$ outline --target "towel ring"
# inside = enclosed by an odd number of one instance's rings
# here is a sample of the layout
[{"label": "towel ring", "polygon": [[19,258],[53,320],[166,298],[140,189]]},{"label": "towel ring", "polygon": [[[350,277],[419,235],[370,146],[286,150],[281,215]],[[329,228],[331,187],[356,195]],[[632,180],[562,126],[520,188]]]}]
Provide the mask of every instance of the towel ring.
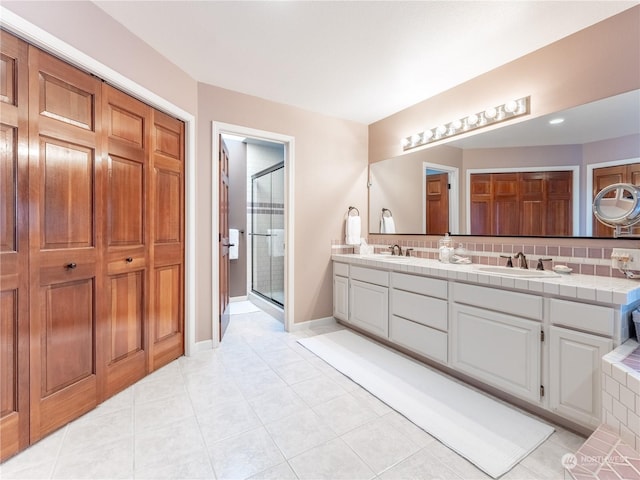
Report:
[{"label": "towel ring", "polygon": [[385,217],[392,217],[392,213],[389,209],[383,208],[382,209],[382,216]]},{"label": "towel ring", "polygon": [[355,214],[352,216],[358,216],[360,215],[359,211],[356,207],[350,206],[348,209],[348,215],[352,215],[352,212],[355,211]]}]

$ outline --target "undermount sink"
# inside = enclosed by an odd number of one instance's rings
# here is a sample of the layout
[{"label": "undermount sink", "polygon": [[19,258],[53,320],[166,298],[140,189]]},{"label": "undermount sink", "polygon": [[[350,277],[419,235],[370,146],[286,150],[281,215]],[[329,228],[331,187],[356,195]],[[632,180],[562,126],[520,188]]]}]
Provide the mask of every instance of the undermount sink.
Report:
[{"label": "undermount sink", "polygon": [[559,277],[560,275],[550,271],[546,271],[525,269],[508,267],[492,266],[479,266],[474,269],[480,273],[497,274],[511,277],[532,278]]}]

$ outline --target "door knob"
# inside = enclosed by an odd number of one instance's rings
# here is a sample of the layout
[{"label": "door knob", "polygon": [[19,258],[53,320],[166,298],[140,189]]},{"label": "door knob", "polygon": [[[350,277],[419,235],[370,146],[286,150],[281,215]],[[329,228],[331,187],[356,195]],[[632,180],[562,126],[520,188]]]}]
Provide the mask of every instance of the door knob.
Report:
[{"label": "door knob", "polygon": [[127,257],[126,260],[127,263],[131,263],[133,262],[133,258],[131,257]]},{"label": "door knob", "polygon": [[74,262],[67,264],[65,267],[69,269],[75,269],[77,266],[78,265]]}]

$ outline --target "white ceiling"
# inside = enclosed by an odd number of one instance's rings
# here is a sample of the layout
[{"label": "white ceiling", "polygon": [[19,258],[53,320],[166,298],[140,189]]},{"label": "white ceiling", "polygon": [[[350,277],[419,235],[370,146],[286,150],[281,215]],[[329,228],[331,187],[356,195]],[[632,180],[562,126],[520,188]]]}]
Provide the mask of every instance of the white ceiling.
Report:
[{"label": "white ceiling", "polygon": [[638,1],[336,1],[129,1],[98,1],[99,7],[198,81],[341,118],[369,124],[542,47],[635,5]]}]

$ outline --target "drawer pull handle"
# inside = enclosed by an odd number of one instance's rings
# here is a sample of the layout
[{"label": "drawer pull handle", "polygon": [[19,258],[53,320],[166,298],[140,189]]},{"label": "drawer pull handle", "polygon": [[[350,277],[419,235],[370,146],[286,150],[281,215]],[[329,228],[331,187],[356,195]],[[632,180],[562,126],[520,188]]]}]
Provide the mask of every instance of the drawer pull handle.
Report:
[{"label": "drawer pull handle", "polygon": [[67,264],[65,267],[69,269],[75,269],[77,266],[78,265],[74,262]]},{"label": "drawer pull handle", "polygon": [[133,258],[131,257],[127,257],[126,260],[127,263],[131,263],[133,262]]}]

